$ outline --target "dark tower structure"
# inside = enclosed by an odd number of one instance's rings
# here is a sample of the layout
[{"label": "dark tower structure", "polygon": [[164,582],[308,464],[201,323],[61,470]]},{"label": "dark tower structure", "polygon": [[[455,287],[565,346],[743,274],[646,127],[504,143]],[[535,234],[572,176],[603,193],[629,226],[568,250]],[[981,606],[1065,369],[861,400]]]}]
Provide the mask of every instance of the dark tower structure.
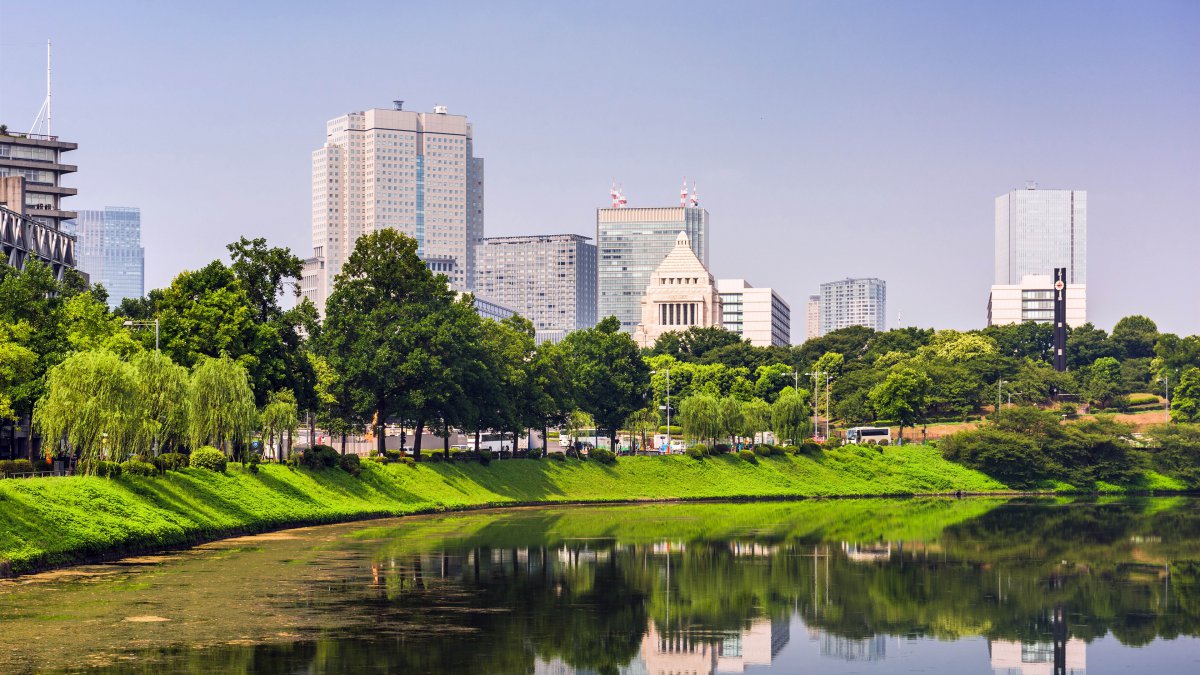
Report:
[{"label": "dark tower structure", "polygon": [[1054,315],[1053,334],[1054,344],[1053,365],[1056,371],[1061,372],[1066,371],[1066,305],[1067,283],[1067,268],[1054,268]]}]

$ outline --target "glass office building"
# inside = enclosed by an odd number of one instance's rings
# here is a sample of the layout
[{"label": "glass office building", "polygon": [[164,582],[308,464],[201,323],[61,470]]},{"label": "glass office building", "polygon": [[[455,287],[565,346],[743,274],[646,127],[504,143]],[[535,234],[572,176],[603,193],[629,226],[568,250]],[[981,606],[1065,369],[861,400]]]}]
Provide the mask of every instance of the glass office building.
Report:
[{"label": "glass office building", "polygon": [[533,323],[538,341],[557,341],[571,331],[590,328],[596,324],[596,247],[585,236],[574,234],[487,237],[477,246],[475,278],[477,294],[510,307]]},{"label": "glass office building", "polygon": [[107,207],[102,210],[81,210],[75,219],[64,221],[63,230],[77,237],[76,252],[79,269],[89,275],[91,283],[101,283],[109,293],[108,304],[114,309],[126,298],[141,298],[144,294],[144,250],[141,244],[140,209],[130,207]]},{"label": "glass office building", "polygon": [[819,315],[820,332],[822,336],[836,330],[852,326],[866,326],[878,331],[886,331],[886,282],[877,278],[847,278],[843,280],[821,284]]},{"label": "glass office building", "polygon": [[1055,268],[1067,267],[1069,284],[1087,284],[1086,250],[1087,246],[1087,192],[1075,190],[1046,190],[1031,186],[1025,189],[1011,191],[995,199],[995,285],[1020,284],[1026,275],[1050,275]]},{"label": "glass office building", "polygon": [[693,251],[707,268],[709,261],[708,238],[709,213],[701,207],[680,207],[646,208],[621,207],[597,209],[597,315],[598,321],[613,315],[620,320],[622,329],[631,333],[641,321],[641,299],[646,290],[651,275],[674,247],[680,231],[687,233]]}]

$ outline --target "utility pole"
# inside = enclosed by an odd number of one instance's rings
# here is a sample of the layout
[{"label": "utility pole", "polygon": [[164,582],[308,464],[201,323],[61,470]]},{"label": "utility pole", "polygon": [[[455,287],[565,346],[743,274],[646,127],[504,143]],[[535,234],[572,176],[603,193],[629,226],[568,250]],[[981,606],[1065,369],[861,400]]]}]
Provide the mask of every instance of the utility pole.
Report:
[{"label": "utility pole", "polygon": [[830,423],[832,415],[831,402],[831,387],[832,375],[826,374],[826,410],[825,433],[825,437],[828,441],[830,437]]}]

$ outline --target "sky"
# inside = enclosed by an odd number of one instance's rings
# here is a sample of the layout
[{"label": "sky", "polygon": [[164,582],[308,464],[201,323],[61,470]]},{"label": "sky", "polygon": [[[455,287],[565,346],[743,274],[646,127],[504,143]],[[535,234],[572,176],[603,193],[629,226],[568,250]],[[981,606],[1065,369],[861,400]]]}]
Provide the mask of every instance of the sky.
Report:
[{"label": "sky", "polygon": [[793,343],[803,340],[805,299],[825,281],[868,275],[887,280],[888,327],[982,328],[993,271],[994,199],[1027,183],[1088,191],[1088,318],[1106,330],[1126,314],[1148,314],[1165,332],[1200,334],[1200,289],[1195,273],[1200,232],[1200,2],[678,2],[530,3],[506,2],[23,2],[0,0],[0,123],[27,130],[45,97],[45,40],[53,40],[54,133],[80,146],[67,156],[80,170],[63,181],[80,192],[65,202],[72,209],[133,206],[141,208],[147,289],[167,285],[176,274],[226,255],[225,244],[245,234],[310,255],[311,152],[322,145],[326,120],[403,98],[411,111],[443,105],[474,123],[476,154],[486,159],[486,236],[571,232],[595,236],[595,209],[607,205],[611,181],[622,183],[630,206],[676,206],[683,176],[698,183],[701,204],[711,212],[711,272],[777,289],[791,305]]}]

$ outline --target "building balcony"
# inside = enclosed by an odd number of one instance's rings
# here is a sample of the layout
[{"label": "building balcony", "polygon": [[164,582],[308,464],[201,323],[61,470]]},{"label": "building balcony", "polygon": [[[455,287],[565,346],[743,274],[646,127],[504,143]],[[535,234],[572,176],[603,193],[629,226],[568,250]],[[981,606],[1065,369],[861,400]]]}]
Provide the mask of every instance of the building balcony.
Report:
[{"label": "building balcony", "polygon": [[36,183],[25,181],[25,187],[26,191],[31,193],[52,194],[63,196],[75,196],[79,191],[75,188]]},{"label": "building balcony", "polygon": [[0,157],[0,165],[16,168],[21,168],[52,171],[58,173],[72,173],[77,171],[77,165],[62,164],[51,161],[21,158],[4,157]]},{"label": "building balcony", "polygon": [[10,131],[8,134],[0,135],[0,143],[8,143],[19,145],[38,147],[48,147],[66,151],[78,149],[78,143],[60,141],[58,136],[38,134],[23,134]]}]

